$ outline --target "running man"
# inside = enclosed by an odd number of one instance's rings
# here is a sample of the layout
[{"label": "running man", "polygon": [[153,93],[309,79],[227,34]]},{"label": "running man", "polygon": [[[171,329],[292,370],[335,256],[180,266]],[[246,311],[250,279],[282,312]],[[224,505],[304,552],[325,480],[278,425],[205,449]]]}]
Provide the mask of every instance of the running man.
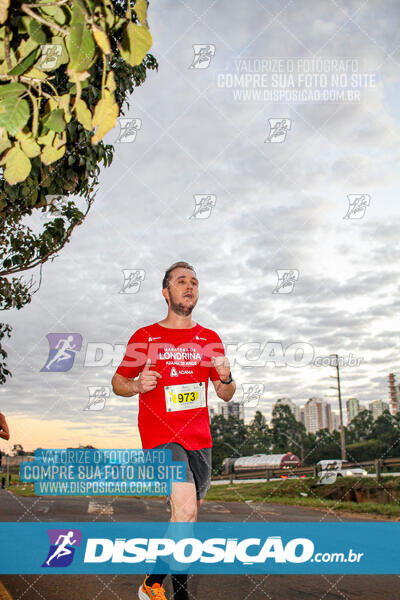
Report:
[{"label": "running man", "polygon": [[[143,449],[171,449],[173,461],[186,461],[186,482],[173,482],[170,496],[171,522],[196,522],[198,509],[205,497],[211,481],[211,452],[212,444],[207,403],[208,380],[211,379],[218,397],[225,401],[231,400],[237,387],[231,375],[229,361],[225,356],[223,345],[217,333],[194,322],[191,315],[197,303],[199,294],[199,283],[193,267],[184,261],[173,264],[165,273],[162,284],[162,293],[168,305],[167,318],[139,329],[130,337],[125,355],[112,380],[113,390],[117,395],[129,397],[139,394],[139,408],[138,425]],[[145,578],[138,592],[139,600],[167,600],[162,583],[167,574],[152,574]],[[171,574],[175,600],[189,600],[186,574]]]}]

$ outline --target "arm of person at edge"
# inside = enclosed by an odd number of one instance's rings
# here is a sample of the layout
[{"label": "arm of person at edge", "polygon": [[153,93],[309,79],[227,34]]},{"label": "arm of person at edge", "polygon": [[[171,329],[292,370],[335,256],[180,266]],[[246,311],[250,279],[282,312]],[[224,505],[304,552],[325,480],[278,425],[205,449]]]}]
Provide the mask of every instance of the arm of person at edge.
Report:
[{"label": "arm of person at edge", "polygon": [[229,379],[230,369],[229,359],[225,356],[218,356],[216,357],[211,357],[211,361],[213,366],[216,370],[219,376],[220,380],[213,381],[212,382],[214,386],[216,393],[218,397],[226,402],[230,401],[234,394],[236,390],[236,384],[233,378],[230,384],[224,384],[221,380],[226,381]]},{"label": "arm of person at edge", "polygon": [[163,376],[156,371],[150,369],[151,362],[151,358],[148,358],[142,371],[137,379],[133,379],[127,378],[118,373],[113,376],[112,382],[113,392],[117,395],[126,397],[130,397],[140,393],[145,393],[154,389],[157,385],[157,378],[161,378]]},{"label": "arm of person at edge", "polygon": [[6,440],[9,440],[10,436],[9,429],[7,424],[6,419],[3,413],[0,413],[0,438],[2,438]]}]

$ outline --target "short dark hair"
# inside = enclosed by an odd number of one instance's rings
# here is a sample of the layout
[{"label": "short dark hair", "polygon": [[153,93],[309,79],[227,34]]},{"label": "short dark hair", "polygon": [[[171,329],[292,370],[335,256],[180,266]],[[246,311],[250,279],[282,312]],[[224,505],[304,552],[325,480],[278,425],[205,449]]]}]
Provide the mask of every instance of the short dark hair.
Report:
[{"label": "short dark hair", "polygon": [[[184,261],[178,261],[170,266],[166,271],[162,282],[162,289],[167,288],[169,288],[169,284],[171,276],[172,271],[177,268],[184,268],[192,270],[195,273],[193,266],[188,263]],[[167,299],[165,299],[167,303],[168,305],[168,303]]]}]

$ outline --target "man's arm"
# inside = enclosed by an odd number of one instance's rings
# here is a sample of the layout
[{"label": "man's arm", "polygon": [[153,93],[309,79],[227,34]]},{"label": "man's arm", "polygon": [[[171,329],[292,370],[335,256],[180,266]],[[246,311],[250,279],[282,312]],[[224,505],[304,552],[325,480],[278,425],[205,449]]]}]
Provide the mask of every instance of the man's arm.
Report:
[{"label": "man's arm", "polygon": [[216,392],[217,396],[227,402],[231,400],[236,390],[236,384],[232,377],[231,383],[227,384],[221,382],[229,379],[230,370],[230,366],[229,359],[225,356],[213,356],[211,359],[212,364],[216,371],[219,377],[219,380],[212,381]]},{"label": "man's arm", "polygon": [[2,438],[6,440],[9,440],[10,436],[9,429],[4,414],[0,413],[0,438]]},{"label": "man's arm", "polygon": [[112,385],[114,394],[121,396],[128,397],[134,396],[139,393],[139,379],[130,379],[123,376],[116,372],[112,379]]},{"label": "man's arm", "polygon": [[116,372],[112,380],[113,392],[117,395],[128,397],[134,396],[138,393],[142,394],[152,390],[157,386],[157,378],[162,378],[161,374],[153,370],[150,370],[151,359],[148,358],[144,367],[137,380],[127,378]]},{"label": "man's arm", "polygon": [[231,400],[236,390],[236,384],[234,380],[228,384],[223,384],[220,380],[212,381],[214,386],[217,396],[227,402]]}]

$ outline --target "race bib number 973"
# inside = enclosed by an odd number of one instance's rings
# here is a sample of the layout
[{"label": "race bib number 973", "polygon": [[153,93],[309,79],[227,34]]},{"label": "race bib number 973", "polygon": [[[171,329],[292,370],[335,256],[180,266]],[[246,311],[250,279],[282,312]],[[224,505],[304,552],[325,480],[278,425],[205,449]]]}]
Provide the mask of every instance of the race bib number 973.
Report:
[{"label": "race bib number 973", "polygon": [[191,409],[204,407],[206,406],[205,391],[205,382],[198,382],[200,383],[180,384],[182,385],[164,386],[165,394],[166,408],[167,412],[171,412]]}]

